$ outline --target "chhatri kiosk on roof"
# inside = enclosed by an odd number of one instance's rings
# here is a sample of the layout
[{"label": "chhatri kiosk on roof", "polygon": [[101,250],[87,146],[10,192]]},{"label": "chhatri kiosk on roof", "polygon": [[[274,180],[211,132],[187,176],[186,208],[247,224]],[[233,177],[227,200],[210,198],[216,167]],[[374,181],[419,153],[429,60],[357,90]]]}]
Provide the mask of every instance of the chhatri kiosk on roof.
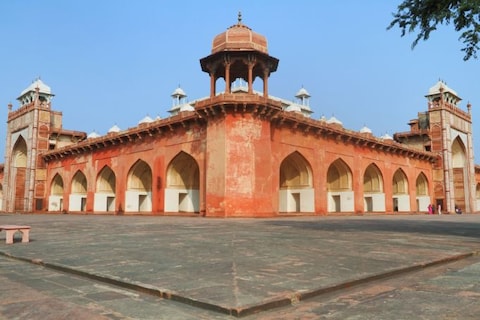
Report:
[{"label": "chhatri kiosk on roof", "polygon": [[[21,107],[8,113],[5,164],[2,180],[3,194],[0,205],[6,212],[70,212],[120,214],[129,213],[154,214],[198,214],[211,217],[268,217],[295,214],[317,215],[412,212],[425,212],[429,204],[439,205],[447,212],[458,206],[465,212],[475,212],[480,208],[480,168],[474,166],[470,106],[467,112],[460,109],[458,95],[441,81],[427,93],[428,111],[418,113],[418,119],[410,120],[410,131],[376,138],[366,125],[358,131],[343,128],[342,122],[334,117],[312,119],[308,91],[302,87],[291,101],[269,95],[269,76],[277,70],[279,59],[269,55],[266,38],[244,25],[240,14],[237,23],[213,38],[211,54],[200,59],[201,70],[208,74],[210,85],[209,96],[189,102],[185,91],[179,86],[171,93],[172,105],[167,118],[144,116],[136,126],[123,130],[114,124],[103,136],[62,129],[62,113],[51,109],[52,90],[39,79],[19,96]],[[253,85],[257,78],[264,84],[260,92],[253,89]],[[224,79],[225,88],[216,88],[223,82],[218,79]]]}]

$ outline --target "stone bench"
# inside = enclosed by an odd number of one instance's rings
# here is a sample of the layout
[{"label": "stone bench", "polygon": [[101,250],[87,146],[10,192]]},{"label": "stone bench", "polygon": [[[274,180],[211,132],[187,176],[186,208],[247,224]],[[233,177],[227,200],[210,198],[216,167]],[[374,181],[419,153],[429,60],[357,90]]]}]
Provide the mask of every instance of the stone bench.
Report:
[{"label": "stone bench", "polygon": [[6,244],[13,244],[14,240],[14,234],[18,231],[22,233],[22,242],[25,243],[29,242],[29,232],[31,228],[30,226],[14,225],[0,225],[0,231],[5,230],[6,232]]}]

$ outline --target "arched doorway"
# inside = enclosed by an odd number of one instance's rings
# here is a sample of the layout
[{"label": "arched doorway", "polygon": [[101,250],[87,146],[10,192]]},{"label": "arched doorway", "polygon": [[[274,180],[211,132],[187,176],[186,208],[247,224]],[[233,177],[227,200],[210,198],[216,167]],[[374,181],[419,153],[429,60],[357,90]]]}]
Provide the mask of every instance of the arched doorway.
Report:
[{"label": "arched doorway", "polygon": [[48,207],[48,211],[63,211],[63,201],[64,185],[62,177],[57,173],[52,180],[50,188],[49,202]]},{"label": "arched doorway", "polygon": [[405,173],[402,169],[397,169],[393,177],[393,181],[392,182],[393,186],[392,191],[393,189],[393,210],[396,212],[402,211],[403,212],[410,211],[410,197],[408,191],[408,180]]},{"label": "arched doorway", "polygon": [[28,198],[26,187],[27,175],[27,155],[28,155],[26,142],[22,136],[19,137],[14,145],[12,152],[13,159],[14,193],[15,194],[14,209],[16,211],[26,211],[26,202]]},{"label": "arched doorway", "polygon": [[428,205],[431,204],[431,200],[429,195],[428,186],[428,181],[424,173],[420,173],[417,178],[416,181],[416,194],[417,212],[428,211]]},{"label": "arched doorway", "polygon": [[336,159],[329,167],[327,174],[327,186],[328,208],[328,212],[354,212],[354,193],[352,187],[352,172],[348,165],[341,159]]},{"label": "arched doorway", "polygon": [[94,212],[115,212],[115,203],[116,181],[116,177],[112,169],[108,166],[104,166],[97,177],[95,194],[94,195]]},{"label": "arched doorway", "polygon": [[385,212],[385,194],[383,188],[383,177],[380,170],[376,165],[372,163],[366,168],[363,179],[364,199],[364,211],[369,212]]},{"label": "arched doorway", "polygon": [[480,183],[477,183],[476,188],[476,211],[479,211],[480,207]]},{"label": "arched doorway", "polygon": [[453,181],[454,206],[459,208],[463,211],[468,210],[466,203],[466,194],[465,190],[468,190],[466,186],[468,184],[468,180],[466,177],[466,169],[467,159],[466,154],[465,147],[461,139],[457,137],[452,144],[451,151],[452,149],[452,159]]},{"label": "arched doorway", "polygon": [[199,212],[199,166],[193,157],[182,151],[170,162],[167,169],[165,195],[165,212]]},{"label": "arched doorway", "polygon": [[279,202],[279,212],[314,212],[314,193],[312,177],[312,171],[310,165],[304,157],[298,152],[294,152],[285,158],[280,165],[280,179]]},{"label": "arched doorway", "polygon": [[1,211],[5,210],[3,208],[3,186],[4,185],[0,184],[0,211]]},{"label": "arched doorway", "polygon": [[130,168],[127,178],[127,187],[125,201],[125,212],[152,212],[152,171],[149,165],[144,160],[139,160]]},{"label": "arched doorway", "polygon": [[71,193],[69,197],[69,211],[86,211],[87,189],[87,180],[85,176],[82,171],[78,170],[73,177],[71,184]]}]

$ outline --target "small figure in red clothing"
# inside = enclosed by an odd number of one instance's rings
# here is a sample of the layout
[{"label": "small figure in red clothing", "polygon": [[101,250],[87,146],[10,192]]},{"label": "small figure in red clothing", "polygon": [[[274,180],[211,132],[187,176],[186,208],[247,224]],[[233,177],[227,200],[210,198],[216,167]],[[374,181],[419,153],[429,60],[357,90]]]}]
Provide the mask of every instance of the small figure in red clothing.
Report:
[{"label": "small figure in red clothing", "polygon": [[433,208],[432,204],[429,204],[428,207],[428,212],[430,215],[433,214]]}]

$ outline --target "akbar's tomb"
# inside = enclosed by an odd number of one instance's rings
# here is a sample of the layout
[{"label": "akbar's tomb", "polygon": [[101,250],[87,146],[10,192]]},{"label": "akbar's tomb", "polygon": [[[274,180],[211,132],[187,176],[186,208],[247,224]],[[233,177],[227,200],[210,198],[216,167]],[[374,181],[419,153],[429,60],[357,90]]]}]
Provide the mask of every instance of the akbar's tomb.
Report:
[{"label": "akbar's tomb", "polygon": [[[6,139],[5,162],[0,174],[2,191],[1,208],[7,212],[72,212],[112,214],[199,215],[210,217],[270,217],[296,214],[315,215],[414,212],[425,212],[429,204],[440,205],[444,212],[453,212],[456,206],[467,212],[474,212],[480,209],[480,169],[474,165],[472,139],[472,118],[469,104],[466,111],[458,106],[461,100],[456,92],[440,81],[428,90],[426,108],[410,124],[410,131],[375,138],[367,127],[359,131],[347,130],[337,118],[313,120],[308,91],[303,88],[296,95],[297,101],[290,101],[269,95],[268,80],[277,69],[279,60],[269,54],[266,38],[247,27],[239,18],[239,22],[214,38],[211,53],[200,60],[201,70],[208,74],[210,85],[209,97],[187,103],[184,91],[178,87],[172,94],[174,102],[168,118],[158,119],[144,118],[133,128],[122,130],[115,126],[102,136],[62,128],[62,112],[52,110],[52,90],[39,79],[34,82],[19,95],[19,108],[9,105]],[[253,89],[254,80],[264,83],[260,93]],[[217,84],[223,80],[225,88],[218,91]]]}]

